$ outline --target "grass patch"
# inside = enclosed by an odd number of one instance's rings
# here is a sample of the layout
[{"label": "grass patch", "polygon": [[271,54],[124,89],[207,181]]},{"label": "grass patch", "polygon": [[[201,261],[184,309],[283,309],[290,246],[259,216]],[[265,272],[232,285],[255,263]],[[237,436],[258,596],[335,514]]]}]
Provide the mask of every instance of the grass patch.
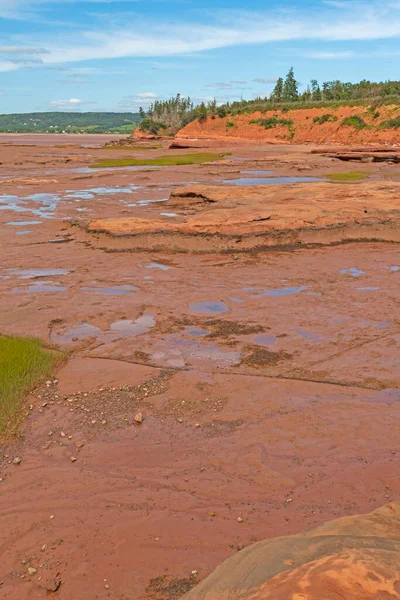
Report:
[{"label": "grass patch", "polygon": [[392,119],[387,120],[381,123],[379,127],[381,129],[396,129],[400,128],[400,115]]},{"label": "grass patch", "polygon": [[262,118],[258,119],[250,120],[248,124],[256,124],[260,126],[264,127],[264,129],[272,129],[278,126],[282,126],[293,127],[293,121],[283,118],[274,116],[274,117],[263,119]]},{"label": "grass patch", "polygon": [[50,376],[56,364],[62,360],[63,355],[57,352],[44,349],[40,340],[33,338],[24,338],[0,336],[0,436],[16,435],[19,420],[21,403],[25,395],[44,378]]},{"label": "grass patch", "polygon": [[358,115],[355,115],[347,117],[346,118],[342,120],[341,125],[343,126],[347,126],[352,127],[358,130],[359,130],[363,129],[367,127],[367,123]]},{"label": "grass patch", "polygon": [[232,121],[228,121],[227,123],[226,121],[226,129],[233,128],[237,127],[235,126],[237,125],[233,122]]},{"label": "grass patch", "polygon": [[199,153],[197,154],[175,155],[166,155],[150,159],[138,159],[134,158],[122,159],[110,159],[91,165],[91,168],[106,168],[113,167],[136,166],[162,166],[185,165],[190,165],[216,161],[223,159],[226,156],[230,155],[230,153],[216,154],[218,153]]},{"label": "grass patch", "polygon": [[108,150],[129,150],[133,151],[152,150],[161,149],[162,145],[143,146],[139,145],[128,145],[124,146],[110,145],[106,145],[102,148]]},{"label": "grass patch", "polygon": [[335,122],[338,120],[338,116],[328,113],[325,114],[319,117],[315,117],[313,120],[313,123],[321,125],[327,122]]},{"label": "grass patch", "polygon": [[333,182],[355,182],[363,180],[368,178],[368,174],[364,172],[351,172],[347,173],[337,173],[325,175],[326,178]]}]

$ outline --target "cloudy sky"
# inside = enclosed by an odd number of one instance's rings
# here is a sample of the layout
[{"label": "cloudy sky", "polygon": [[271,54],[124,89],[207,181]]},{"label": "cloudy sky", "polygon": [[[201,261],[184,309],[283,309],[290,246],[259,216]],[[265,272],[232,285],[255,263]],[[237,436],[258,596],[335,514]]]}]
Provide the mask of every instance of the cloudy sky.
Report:
[{"label": "cloudy sky", "polygon": [[350,81],[400,79],[400,0],[91,0],[0,0],[0,113],[58,110],[85,110],[136,111],[140,105],[145,106],[156,98],[165,98],[178,92],[198,100],[216,98],[220,102],[269,94],[278,76],[284,75],[293,64],[298,81],[305,85],[311,77],[322,80],[342,79]]}]

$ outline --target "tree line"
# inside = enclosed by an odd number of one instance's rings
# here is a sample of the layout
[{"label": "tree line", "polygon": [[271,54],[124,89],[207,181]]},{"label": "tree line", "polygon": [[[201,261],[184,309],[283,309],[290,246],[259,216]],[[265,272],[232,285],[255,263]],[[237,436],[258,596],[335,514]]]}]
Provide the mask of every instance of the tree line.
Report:
[{"label": "tree line", "polygon": [[299,85],[297,80],[296,80],[293,67],[291,67],[285,79],[281,77],[278,79],[275,87],[270,96],[264,99],[279,103],[290,102],[307,102],[342,101],[365,99],[384,98],[384,97],[400,95],[400,81],[372,82],[367,80],[363,80],[358,83],[344,82],[339,80],[325,81],[321,86],[316,79],[312,79],[303,92],[299,93]]}]

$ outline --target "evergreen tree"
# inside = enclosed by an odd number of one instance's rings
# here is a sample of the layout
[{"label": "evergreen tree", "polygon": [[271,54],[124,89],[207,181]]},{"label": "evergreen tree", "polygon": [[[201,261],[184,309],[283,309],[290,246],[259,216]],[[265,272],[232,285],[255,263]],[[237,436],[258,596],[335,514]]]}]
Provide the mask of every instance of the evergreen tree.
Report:
[{"label": "evergreen tree", "polygon": [[275,102],[281,102],[283,98],[283,87],[284,85],[283,78],[279,78],[273,91],[272,92],[270,99]]},{"label": "evergreen tree", "polygon": [[315,101],[320,101],[322,98],[321,90],[317,80],[313,79],[312,79],[310,83],[311,83],[311,88],[312,100]]},{"label": "evergreen tree", "polygon": [[207,108],[204,102],[202,102],[198,108],[197,110],[198,118],[199,122],[202,123],[206,121],[207,119]]},{"label": "evergreen tree", "polygon": [[296,80],[294,75],[294,71],[293,67],[291,67],[286,77],[283,87],[283,101],[297,101],[299,96],[298,91],[298,84]]}]

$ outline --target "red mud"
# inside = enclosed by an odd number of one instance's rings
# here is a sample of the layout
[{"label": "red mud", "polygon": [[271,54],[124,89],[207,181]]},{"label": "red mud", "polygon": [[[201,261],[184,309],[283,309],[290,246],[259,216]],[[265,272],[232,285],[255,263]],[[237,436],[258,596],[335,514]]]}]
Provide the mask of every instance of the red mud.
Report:
[{"label": "red mud", "polygon": [[[0,274],[0,332],[6,334],[35,335],[68,351],[68,360],[50,384],[44,384],[27,399],[21,440],[6,445],[0,466],[0,591],[7,600],[42,599],[53,594],[42,589],[46,579],[60,577],[62,584],[55,597],[66,600],[162,598],[159,577],[174,581],[170,598],[176,598],[244,546],[271,536],[294,534],[333,518],[372,510],[400,496],[400,479],[393,476],[399,460],[400,374],[398,360],[400,332],[398,317],[400,247],[394,243],[350,243],[340,246],[239,254],[166,252],[107,252],[96,246],[82,230],[89,220],[128,217],[184,222],[194,207],[168,207],[162,202],[178,184],[195,182],[210,185],[241,176],[239,171],[272,168],[278,175],[321,174],[349,169],[323,156],[313,156],[303,148],[232,147],[233,156],[226,163],[157,169],[86,171],[89,164],[127,151],[82,148],[0,147],[4,173],[0,188],[3,258]],[[389,165],[366,165],[362,167],[371,178],[396,178],[399,170]],[[145,419],[140,426],[133,419],[140,411]],[[10,463],[16,455],[23,459],[19,467]],[[166,152],[147,150],[146,157]]]}]

